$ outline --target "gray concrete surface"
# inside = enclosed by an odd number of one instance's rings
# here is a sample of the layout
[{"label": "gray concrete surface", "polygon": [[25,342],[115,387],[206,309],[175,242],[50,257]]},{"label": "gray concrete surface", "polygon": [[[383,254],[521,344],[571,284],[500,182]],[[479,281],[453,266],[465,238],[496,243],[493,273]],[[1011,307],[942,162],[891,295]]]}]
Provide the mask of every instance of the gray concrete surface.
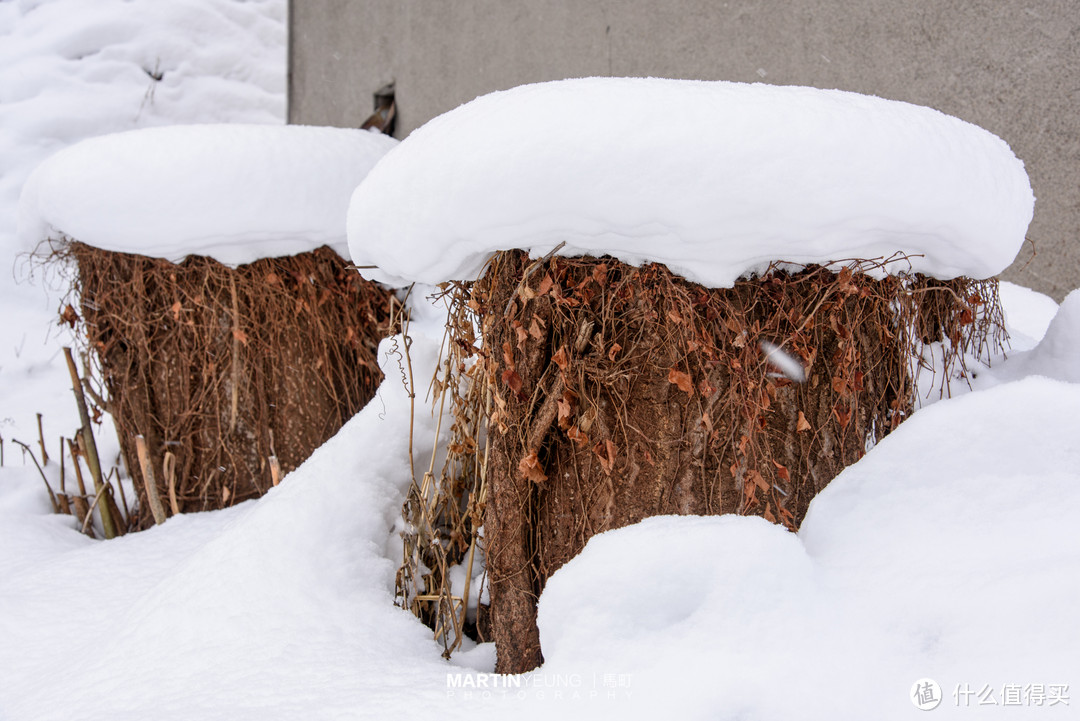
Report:
[{"label": "gray concrete surface", "polygon": [[356,127],[372,112],[372,93],[387,81],[396,80],[399,138],[431,118],[481,94],[530,82],[581,76],[647,76],[765,82],[845,89],[930,106],[979,125],[1003,137],[1026,164],[1037,199],[1035,217],[1028,234],[1038,255],[1027,245],[1004,277],[1060,298],[1080,284],[1080,3],[1075,0],[738,0],[730,2],[693,0],[290,0],[290,43],[289,122]]}]

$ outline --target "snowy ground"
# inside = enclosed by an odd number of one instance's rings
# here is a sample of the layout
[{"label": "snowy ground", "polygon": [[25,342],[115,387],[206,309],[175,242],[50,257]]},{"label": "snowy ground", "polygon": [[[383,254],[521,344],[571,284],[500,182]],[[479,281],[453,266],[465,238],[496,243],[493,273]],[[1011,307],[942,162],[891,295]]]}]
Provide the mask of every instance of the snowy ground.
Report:
[{"label": "snowy ground", "polygon": [[[483,645],[444,661],[426,629],[392,604],[394,528],[406,483],[408,404],[399,381],[386,381],[374,401],[270,495],[226,511],[178,517],[155,529],[105,543],[75,533],[70,517],[53,516],[38,473],[10,440],[36,441],[35,413],[42,411],[49,443],[77,426],[55,324],[56,294],[42,286],[40,272],[31,283],[0,282],[0,426],[6,460],[0,471],[0,719],[24,719],[525,718],[896,719],[922,717],[915,703],[937,684],[941,701],[929,718],[1076,718],[1080,638],[1080,538],[1074,522],[1080,512],[1080,293],[1069,296],[1049,330],[1057,305],[1044,296],[1007,284],[1002,291],[1017,352],[976,378],[974,391],[920,411],[817,497],[799,534],[746,518],[659,518],[598,537],[552,579],[539,607],[546,666],[526,677],[493,677],[491,648]],[[138,127],[191,122],[280,123],[283,109],[285,3],[281,0],[99,0],[91,11],[82,0],[4,0],[0,6],[0,261],[22,278],[14,235],[17,195],[33,168],[51,153],[86,137]],[[439,332],[433,315],[415,326],[417,377],[427,377]],[[382,353],[391,380],[396,377],[394,357]],[[422,413],[419,434],[433,433]]]}]

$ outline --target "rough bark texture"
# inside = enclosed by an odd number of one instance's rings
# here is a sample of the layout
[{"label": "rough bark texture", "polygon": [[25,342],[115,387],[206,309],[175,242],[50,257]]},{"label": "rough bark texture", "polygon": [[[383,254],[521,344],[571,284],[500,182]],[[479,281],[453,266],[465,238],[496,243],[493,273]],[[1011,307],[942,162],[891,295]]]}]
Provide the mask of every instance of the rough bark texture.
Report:
[{"label": "rough bark texture", "polygon": [[[176,501],[181,512],[221,508],[264,493],[273,485],[268,457],[275,454],[284,473],[296,468],[372,397],[381,378],[376,359],[377,346],[388,327],[389,293],[347,269],[345,262],[329,249],[229,268],[209,258],[191,256],[179,265],[148,257],[102,251],[74,242],[65,251],[77,261],[79,298],[86,341],[118,431],[127,467],[139,490],[140,509],[148,509],[145,485],[136,459],[135,435],[145,435],[161,498],[169,498],[169,479],[164,472],[166,455],[172,455]],[[152,523],[148,510],[135,519],[142,528]]]},{"label": "rough bark texture", "polygon": [[[910,359],[919,352],[926,329],[935,327],[959,340],[965,312],[983,301],[965,294],[924,279],[879,279],[811,267],[796,275],[779,272],[726,289],[711,290],[683,281],[658,265],[637,269],[606,259],[554,259],[525,273],[529,262],[522,252],[501,254],[472,292],[481,320],[488,382],[494,397],[487,479],[489,492],[485,518],[492,624],[500,673],[522,673],[542,663],[536,620],[536,601],[550,575],[581,551],[590,536],[661,514],[754,514],[796,530],[815,494],[911,412],[913,397]],[[766,361],[761,341],[782,345],[805,369],[805,382],[793,382]]]}]

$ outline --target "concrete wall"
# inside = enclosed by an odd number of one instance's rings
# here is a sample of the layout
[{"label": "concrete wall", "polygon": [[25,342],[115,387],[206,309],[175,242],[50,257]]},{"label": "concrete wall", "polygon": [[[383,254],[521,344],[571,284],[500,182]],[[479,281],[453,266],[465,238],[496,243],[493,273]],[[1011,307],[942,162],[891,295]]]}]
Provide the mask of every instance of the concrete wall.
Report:
[{"label": "concrete wall", "polygon": [[397,82],[398,138],[437,115],[481,94],[530,82],[581,76],[650,76],[751,81],[845,89],[930,106],[982,126],[1004,138],[1026,164],[1037,199],[1035,218],[1029,230],[1038,255],[1026,246],[1005,277],[1060,298],[1080,284],[1080,2],[1069,0],[741,0],[726,2],[700,0],[290,0],[289,122],[356,127],[372,112],[372,92],[391,79]]}]

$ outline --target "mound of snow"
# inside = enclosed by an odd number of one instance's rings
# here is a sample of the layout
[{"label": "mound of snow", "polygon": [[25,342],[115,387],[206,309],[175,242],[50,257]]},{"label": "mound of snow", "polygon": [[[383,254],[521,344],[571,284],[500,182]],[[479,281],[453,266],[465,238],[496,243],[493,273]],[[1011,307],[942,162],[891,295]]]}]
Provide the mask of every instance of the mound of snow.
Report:
[{"label": "mound of snow", "polygon": [[995,276],[1015,258],[1032,216],[1034,198],[1023,165],[1002,140],[980,128],[928,108],[845,92],[754,84],[631,78],[590,78],[529,85],[484,96],[435,119],[413,133],[356,189],[349,211],[349,243],[356,264],[379,266],[369,277],[393,284],[474,278],[493,251],[520,247],[541,255],[565,240],[564,255],[612,255],[632,265],[654,260],[695,282],[724,288],[744,274],[763,270],[772,261],[812,263],[910,254],[912,269],[940,278]]},{"label": "mound of snow", "polygon": [[[427,709],[444,702],[447,666],[428,629],[393,603],[395,564],[384,556],[389,543],[400,548],[400,538],[391,537],[409,481],[409,402],[389,340],[383,340],[378,357],[388,380],[381,385],[378,397],[266,496],[223,511],[175,516],[161,526],[104,543],[91,541],[69,529],[70,516],[46,515],[53,537],[42,534],[39,517],[10,529],[6,512],[12,489],[0,487],[0,713],[3,719],[139,718],[216,720],[355,717],[364,708],[378,718],[394,718],[405,696]],[[418,337],[410,358],[422,372],[434,372],[439,347],[426,337]],[[69,692],[57,695],[41,680],[48,669],[62,677]],[[419,415],[417,433],[433,434],[432,421]],[[32,564],[20,558],[24,551],[34,556]],[[32,542],[17,532],[33,531]]]},{"label": "mound of snow", "polygon": [[1032,350],[1012,356],[1001,369],[992,375],[997,380],[1013,380],[1031,375],[1038,375],[1080,384],[1080,289],[1071,291],[1063,301],[1040,342]]},{"label": "mound of snow", "polygon": [[180,260],[189,255],[206,255],[232,265],[307,251],[326,244],[346,258],[345,218],[351,192],[377,162],[397,142],[388,136],[361,130],[303,126],[229,125],[164,126],[87,139],[50,157],[33,172],[24,186],[19,205],[19,243],[31,249],[43,240],[70,238],[107,250]]},{"label": "mound of snow", "polygon": [[1009,341],[1012,348],[1019,351],[1033,348],[1045,334],[1050,323],[1057,312],[1059,306],[1051,297],[1037,291],[1002,280],[999,284],[999,298],[1005,313],[1006,326],[1010,336]]}]

